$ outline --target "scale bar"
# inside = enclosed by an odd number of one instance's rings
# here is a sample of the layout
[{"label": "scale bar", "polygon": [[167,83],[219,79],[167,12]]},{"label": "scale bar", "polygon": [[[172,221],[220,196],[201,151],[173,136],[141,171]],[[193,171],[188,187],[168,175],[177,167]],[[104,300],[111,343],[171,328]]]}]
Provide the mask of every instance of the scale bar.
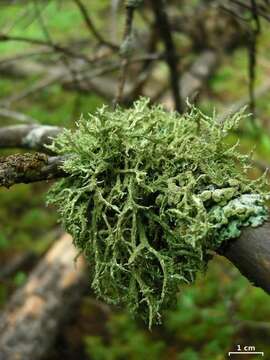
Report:
[{"label": "scale bar", "polygon": [[264,352],[251,352],[243,351],[245,352],[237,351],[235,352],[229,352],[228,354],[229,356],[235,354],[233,355],[240,354],[238,355],[244,354],[248,354],[259,355],[264,356]]}]

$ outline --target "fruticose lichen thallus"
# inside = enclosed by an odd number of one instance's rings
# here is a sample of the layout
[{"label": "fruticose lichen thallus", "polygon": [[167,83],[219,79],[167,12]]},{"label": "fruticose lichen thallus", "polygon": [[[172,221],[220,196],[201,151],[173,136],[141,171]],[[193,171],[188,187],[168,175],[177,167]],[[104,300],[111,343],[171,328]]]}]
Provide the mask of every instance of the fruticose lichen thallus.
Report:
[{"label": "fruticose lichen thallus", "polygon": [[83,252],[89,263],[92,287],[98,296],[109,303],[126,305],[132,313],[138,313],[151,324],[160,320],[160,311],[172,305],[182,284],[194,282],[197,272],[205,270],[209,257],[209,252],[218,248],[223,241],[238,237],[245,226],[259,226],[267,219],[265,176],[253,181],[248,178],[249,156],[240,154],[236,145],[228,145],[225,139],[229,130],[237,126],[244,112],[233,115],[221,126],[213,116],[209,117],[192,105],[184,115],[166,111],[160,106],[150,106],[147,99],[142,98],[129,109],[111,109],[105,106],[78,122],[76,131],[65,130],[50,147],[55,153],[68,155],[63,167],[68,176],[54,184],[49,193],[48,202],[57,206],[64,227],[73,237],[75,246]]}]

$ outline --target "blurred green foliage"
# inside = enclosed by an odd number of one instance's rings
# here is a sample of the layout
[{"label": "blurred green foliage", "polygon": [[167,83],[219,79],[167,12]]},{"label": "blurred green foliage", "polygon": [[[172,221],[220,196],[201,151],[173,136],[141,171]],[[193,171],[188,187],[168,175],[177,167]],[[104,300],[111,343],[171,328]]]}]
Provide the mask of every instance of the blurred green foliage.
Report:
[{"label": "blurred green foliage", "polygon": [[[237,344],[245,344],[250,343],[266,352],[270,352],[270,345],[263,341],[262,333],[251,332],[243,337],[242,323],[247,320],[259,321],[269,314],[268,296],[261,290],[250,286],[247,280],[239,276],[237,270],[232,268],[228,262],[219,259],[212,262],[206,276],[201,276],[197,281],[196,286],[186,287],[178,297],[177,306],[175,310],[164,313],[162,326],[154,328],[152,332],[146,331],[144,327],[128,315],[122,312],[113,314],[107,322],[106,326],[109,336],[89,336],[85,338],[86,350],[91,359],[98,360],[145,359],[168,360],[192,360],[219,360],[227,358],[227,353],[234,350]],[[260,311],[255,311],[258,306]]]}]

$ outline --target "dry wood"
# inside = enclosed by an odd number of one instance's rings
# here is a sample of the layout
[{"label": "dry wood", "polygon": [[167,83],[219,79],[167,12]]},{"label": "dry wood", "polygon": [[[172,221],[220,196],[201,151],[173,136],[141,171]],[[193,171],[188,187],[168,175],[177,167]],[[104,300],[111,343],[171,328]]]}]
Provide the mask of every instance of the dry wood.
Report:
[{"label": "dry wood", "polygon": [[61,323],[72,315],[73,310],[87,286],[87,282],[85,278],[85,263],[80,257],[75,264],[76,251],[73,246],[71,236],[65,235],[53,245],[53,246],[32,272],[26,284],[15,292],[4,311],[0,317],[0,360],[37,360],[42,359],[52,345]]}]

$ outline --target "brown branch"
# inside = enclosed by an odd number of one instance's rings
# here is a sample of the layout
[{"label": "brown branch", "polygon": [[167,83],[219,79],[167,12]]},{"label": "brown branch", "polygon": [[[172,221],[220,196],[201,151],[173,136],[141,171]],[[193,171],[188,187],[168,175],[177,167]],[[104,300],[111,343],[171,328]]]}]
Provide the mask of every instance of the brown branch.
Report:
[{"label": "brown branch", "polygon": [[75,264],[76,251],[72,244],[71,236],[65,234],[61,239],[57,241],[31,273],[27,282],[23,287],[18,289],[14,294],[0,317],[0,359],[11,360],[17,359],[38,360],[43,358],[52,345],[62,323],[70,317],[80,300],[81,296],[87,287],[87,283],[85,273],[85,264],[80,257]]},{"label": "brown branch", "polygon": [[[121,67],[121,63],[118,61],[103,65],[93,70],[83,65],[81,66],[74,64],[74,70],[75,74],[72,74],[68,71],[58,66],[45,66],[29,61],[27,62],[21,62],[18,64],[10,64],[2,66],[0,65],[0,73],[6,76],[26,77],[33,76],[42,76],[42,78],[29,87],[6,98],[0,100],[0,105],[9,106],[12,102],[20,100],[25,97],[42,90],[46,87],[58,82],[66,89],[81,92],[86,92],[88,93],[94,91],[98,94],[109,100],[114,99],[116,91],[115,80],[112,78],[97,78],[112,73]],[[163,53],[150,53],[141,56],[135,57],[129,60],[129,64],[134,64],[147,61],[158,61],[164,58]],[[128,90],[127,98],[130,98],[130,94]],[[126,102],[125,95],[123,101]]]},{"label": "brown branch", "polygon": [[175,105],[175,109],[180,112],[182,112],[181,96],[180,92],[179,81],[179,77],[178,66],[177,62],[176,51],[173,40],[170,25],[163,0],[151,0],[151,4],[156,18],[156,26],[160,31],[160,35],[164,43],[166,50],[166,58],[168,66],[170,70],[170,80],[174,99]]},{"label": "brown branch", "polygon": [[54,157],[48,157],[47,155],[40,153],[31,154],[29,153],[23,154],[11,155],[7,157],[0,157],[0,186],[5,186],[3,187],[9,188],[13,185],[19,183],[29,183],[34,182],[54,179],[60,177],[66,176],[65,172],[61,169],[65,158],[60,156]]}]

